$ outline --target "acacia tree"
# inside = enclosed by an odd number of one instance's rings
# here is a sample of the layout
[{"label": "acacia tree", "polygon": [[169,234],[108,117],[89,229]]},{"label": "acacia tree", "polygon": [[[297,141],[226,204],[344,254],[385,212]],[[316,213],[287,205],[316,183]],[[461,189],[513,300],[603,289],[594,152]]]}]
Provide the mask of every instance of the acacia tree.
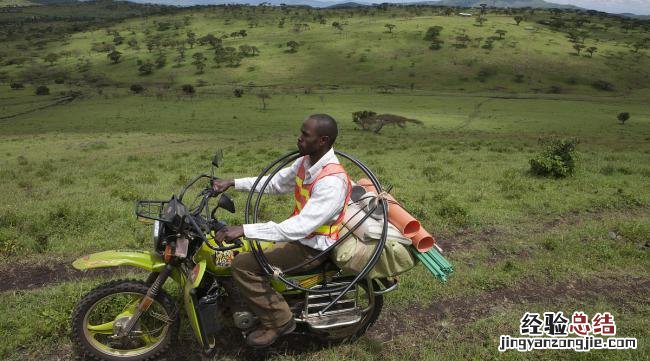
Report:
[{"label": "acacia tree", "polygon": [[440,33],[443,29],[443,27],[439,26],[433,26],[428,28],[427,32],[425,33],[424,40],[432,41],[436,39],[440,34]]},{"label": "acacia tree", "polygon": [[261,91],[261,92],[257,94],[257,96],[261,101],[263,106],[262,110],[266,110],[267,103],[266,102],[267,100],[271,98],[271,96],[270,94],[265,92],[266,91]]},{"label": "acacia tree", "polygon": [[517,26],[519,26],[520,22],[524,20],[524,18],[523,17],[518,15],[519,16],[515,16],[514,19],[515,21]]},{"label": "acacia tree", "polygon": [[289,49],[288,51],[289,53],[293,53],[297,52],[297,48],[298,48],[300,44],[297,42],[293,40],[291,40],[287,42],[286,45]]},{"label": "acacia tree", "polygon": [[49,53],[44,57],[44,61],[48,62],[52,67],[54,64],[60,57],[58,54],[54,53]]},{"label": "acacia tree", "polygon": [[576,43],[573,45],[573,49],[575,49],[577,53],[578,57],[580,54],[581,50],[585,48],[585,46],[584,44]]},{"label": "acacia tree", "polygon": [[487,19],[481,15],[479,15],[479,16],[475,18],[477,19],[475,21],[480,25],[478,26],[482,26],[485,21],[486,23]]},{"label": "acacia tree", "polygon": [[584,50],[589,53],[590,57],[593,57],[593,53],[597,51],[597,47],[593,46],[589,47]]},{"label": "acacia tree", "polygon": [[621,124],[625,124],[626,121],[629,120],[630,116],[629,112],[622,112],[618,114],[617,118]]},{"label": "acacia tree", "polygon": [[198,75],[199,74],[203,74],[205,66],[206,66],[205,61],[206,59],[203,53],[199,52],[196,53],[191,56],[195,60],[191,63],[196,67]]},{"label": "acacia tree", "polygon": [[113,64],[117,64],[120,60],[122,56],[122,53],[116,50],[114,50],[108,54],[106,55]]},{"label": "acacia tree", "polygon": [[187,42],[190,46],[190,48],[194,48],[193,47],[196,42],[196,35],[194,32],[190,31],[188,31],[186,35],[187,35]]},{"label": "acacia tree", "polygon": [[388,33],[392,33],[392,31],[396,26],[393,24],[388,23],[383,26],[386,27],[388,31]]}]

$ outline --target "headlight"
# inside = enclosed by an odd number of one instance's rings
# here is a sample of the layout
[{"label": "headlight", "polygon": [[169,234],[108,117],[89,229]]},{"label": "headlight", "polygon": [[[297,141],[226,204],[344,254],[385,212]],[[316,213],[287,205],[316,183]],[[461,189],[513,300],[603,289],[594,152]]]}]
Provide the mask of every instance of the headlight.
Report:
[{"label": "headlight", "polygon": [[157,244],[159,240],[162,223],[160,221],[156,220],[155,219],[153,226],[153,238],[155,243]]}]

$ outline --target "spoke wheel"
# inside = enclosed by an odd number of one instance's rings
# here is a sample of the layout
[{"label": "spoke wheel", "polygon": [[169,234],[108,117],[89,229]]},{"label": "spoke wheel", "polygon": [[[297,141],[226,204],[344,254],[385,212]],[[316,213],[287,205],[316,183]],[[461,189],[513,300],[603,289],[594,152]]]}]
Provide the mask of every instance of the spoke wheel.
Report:
[{"label": "spoke wheel", "polygon": [[113,361],[117,360],[126,361],[134,361],[153,360],[162,354],[169,346],[170,342],[177,334],[179,322],[175,312],[175,304],[164,291],[159,294],[146,312],[142,314],[132,331],[126,335],[121,335],[125,325],[134,315],[140,302],[147,292],[148,286],[142,281],[121,280],[107,283],[99,286],[87,294],[77,305],[72,316],[72,337],[73,341],[80,352],[91,359]]}]

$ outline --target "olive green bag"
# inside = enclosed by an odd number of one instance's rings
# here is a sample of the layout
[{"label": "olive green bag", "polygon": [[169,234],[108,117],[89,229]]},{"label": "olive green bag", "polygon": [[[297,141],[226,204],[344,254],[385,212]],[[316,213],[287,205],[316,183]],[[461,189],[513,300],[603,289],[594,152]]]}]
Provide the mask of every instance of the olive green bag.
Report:
[{"label": "olive green bag", "polygon": [[[396,240],[387,239],[382,253],[379,260],[373,269],[369,272],[368,277],[372,279],[379,278],[392,277],[408,271],[415,266],[415,259],[407,247]],[[374,252],[378,241],[374,240],[368,242],[364,242],[360,240],[355,236],[351,234],[348,238],[342,241],[332,252],[331,258],[336,263],[338,267],[347,272],[359,273],[368,262]]]}]

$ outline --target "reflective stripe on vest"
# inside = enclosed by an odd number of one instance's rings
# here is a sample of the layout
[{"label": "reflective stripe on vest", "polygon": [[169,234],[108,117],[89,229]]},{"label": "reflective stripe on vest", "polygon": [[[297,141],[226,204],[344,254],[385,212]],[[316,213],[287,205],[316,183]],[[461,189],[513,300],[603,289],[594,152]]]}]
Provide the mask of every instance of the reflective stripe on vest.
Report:
[{"label": "reflective stripe on vest", "polygon": [[334,240],[338,240],[348,202],[350,198],[352,188],[350,179],[342,165],[334,163],[328,163],[323,167],[316,178],[309,185],[303,185],[305,178],[305,158],[303,158],[298,170],[295,180],[296,184],[294,190],[295,205],[293,215],[298,215],[311,196],[312,189],[317,182],[324,177],[339,174],[344,174],[347,181],[347,190],[343,208],[336,220],[332,223],[323,225],[319,227],[311,234],[306,238],[310,238],[316,235],[325,235]]}]

